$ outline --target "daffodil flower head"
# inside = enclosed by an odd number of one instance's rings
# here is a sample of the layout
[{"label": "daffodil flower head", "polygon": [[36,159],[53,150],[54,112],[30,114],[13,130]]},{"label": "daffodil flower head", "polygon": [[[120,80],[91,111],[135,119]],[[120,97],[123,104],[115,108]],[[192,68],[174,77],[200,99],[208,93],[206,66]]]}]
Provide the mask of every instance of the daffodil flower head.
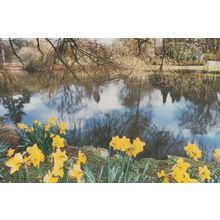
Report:
[{"label": "daffodil flower head", "polygon": [[30,132],[30,127],[29,129],[28,125],[21,123],[17,123],[17,128],[18,128],[24,131],[29,132]]},{"label": "daffodil flower head", "polygon": [[36,120],[32,123],[36,126],[40,126],[42,123],[40,121]]},{"label": "daffodil flower head", "polygon": [[172,171],[172,175],[174,180],[178,183],[184,183],[189,176],[187,172],[185,171],[184,171],[177,166],[173,168]]},{"label": "daffodil flower head", "polygon": [[220,164],[220,149],[215,149],[214,154],[214,158],[218,164],[219,162]]},{"label": "daffodil flower head", "polygon": [[197,169],[199,169],[199,174],[198,174],[200,178],[202,181],[209,180],[211,179],[211,173],[207,166],[201,166]]},{"label": "daffodil flower head", "polygon": [[34,128],[32,127],[25,130],[30,133],[34,132]]},{"label": "daffodil flower head", "polygon": [[53,175],[56,176],[63,177],[64,175],[64,162],[68,160],[68,158],[65,151],[62,151],[58,148],[55,153],[52,154],[52,157],[54,162],[53,171]]},{"label": "daffodil flower head", "polygon": [[161,171],[157,173],[157,176],[162,179],[162,182],[165,183],[169,183],[170,182],[168,174],[163,170],[161,170]]},{"label": "daffodil flower head", "polygon": [[176,166],[181,170],[184,172],[187,171],[190,166],[190,163],[185,162],[183,158],[178,158],[176,162],[176,165],[174,166]]},{"label": "daffodil flower head", "polygon": [[176,163],[172,168],[172,176],[174,180],[178,183],[190,183],[192,179],[191,180],[189,173],[188,175],[187,171],[190,166],[190,164],[186,162],[185,162],[183,158],[178,158],[180,159],[177,159]]},{"label": "daffodil flower head", "polygon": [[157,173],[157,175],[159,178],[164,177],[166,176],[166,172],[163,170],[161,170],[161,171]]},{"label": "daffodil flower head", "polygon": [[136,157],[137,155],[138,154],[142,152],[143,152],[145,144],[144,142],[140,141],[140,139],[138,138],[136,138],[131,145],[130,140],[130,138],[128,143],[127,141],[127,149],[125,150],[127,155],[130,157]]},{"label": "daffodil flower head", "polygon": [[41,162],[43,162],[45,158],[44,154],[42,152],[37,145],[38,144],[34,144],[32,147],[28,147],[27,150],[26,150],[29,155],[26,159],[26,161],[30,161],[27,163],[32,164],[33,164],[34,167],[38,167],[39,168]]},{"label": "daffodil flower head", "polygon": [[53,167],[53,168],[52,172],[55,177],[59,177],[63,178],[64,176],[64,169],[62,164],[60,163],[55,163]]},{"label": "daffodil flower head", "polygon": [[85,164],[87,161],[86,155],[85,154],[81,152],[81,150],[78,151],[78,156],[76,164],[80,165],[81,164]]},{"label": "daffodil flower head", "polygon": [[57,183],[59,179],[58,178],[58,177],[53,176],[53,173],[49,171],[48,172],[44,177],[43,180],[44,183]]},{"label": "daffodil flower head", "polygon": [[128,150],[132,147],[131,144],[132,146],[130,139],[125,137],[124,135],[121,139],[121,149],[119,149],[123,152],[130,151]]},{"label": "daffodil flower head", "polygon": [[64,138],[62,138],[58,135],[54,136],[53,139],[52,146],[58,148],[63,148],[64,146]]},{"label": "daffodil flower head", "polygon": [[49,124],[52,126],[56,126],[57,123],[57,119],[54,115],[53,117],[49,118],[47,122]]},{"label": "daffodil flower head", "polygon": [[83,172],[80,167],[80,165],[74,164],[73,166],[69,171],[68,175],[70,179],[75,180],[79,183],[79,181],[80,183],[83,175]]},{"label": "daffodil flower head", "polygon": [[51,126],[50,124],[46,124],[44,128],[46,132],[50,130]]},{"label": "daffodil flower head", "polygon": [[52,138],[56,135],[52,133],[51,133],[50,136],[50,138]]},{"label": "daffodil flower head", "polygon": [[67,126],[62,120],[59,124],[59,130],[60,134],[65,134],[66,132]]},{"label": "daffodil flower head", "polygon": [[54,161],[55,164],[63,164],[64,162],[68,160],[68,158],[66,154],[66,151],[61,151],[59,148],[55,151],[57,152],[52,153],[52,157]]},{"label": "daffodil flower head", "polygon": [[21,153],[16,153],[14,156],[7,160],[6,165],[7,166],[11,168],[10,174],[12,174],[16,172],[17,170],[18,172],[20,168],[23,163],[23,157]]},{"label": "daffodil flower head", "polygon": [[194,144],[188,144],[188,145],[184,147],[184,151],[185,150],[187,155],[191,158],[195,160],[197,160],[201,158],[202,156],[202,151]]},{"label": "daffodil flower head", "polygon": [[7,157],[10,157],[14,155],[15,149],[10,148],[7,153]]},{"label": "daffodil flower head", "polygon": [[112,137],[112,139],[109,145],[114,149],[112,150],[115,150],[116,151],[121,149],[121,138],[118,137],[120,136],[114,136],[116,137]]}]

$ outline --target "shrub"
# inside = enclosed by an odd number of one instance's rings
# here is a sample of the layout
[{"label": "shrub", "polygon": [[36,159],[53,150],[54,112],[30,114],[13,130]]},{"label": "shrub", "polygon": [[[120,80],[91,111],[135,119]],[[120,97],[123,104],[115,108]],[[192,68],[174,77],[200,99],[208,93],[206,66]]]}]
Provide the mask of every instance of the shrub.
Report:
[{"label": "shrub", "polygon": [[182,61],[191,62],[200,62],[202,58],[202,53],[200,49],[194,45],[187,43],[180,42],[176,43],[174,42],[170,42],[166,44],[166,55],[172,59],[173,59],[178,62],[184,62]]}]

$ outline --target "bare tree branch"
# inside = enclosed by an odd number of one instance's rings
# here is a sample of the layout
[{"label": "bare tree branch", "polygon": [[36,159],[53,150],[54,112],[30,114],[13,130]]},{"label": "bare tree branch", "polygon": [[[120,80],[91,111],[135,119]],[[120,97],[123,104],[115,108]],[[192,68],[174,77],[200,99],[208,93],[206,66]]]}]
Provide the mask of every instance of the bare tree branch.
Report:
[{"label": "bare tree branch", "polygon": [[43,58],[44,54],[42,50],[41,51],[40,45],[39,38],[36,38],[37,43],[37,47]]},{"label": "bare tree branch", "polygon": [[17,58],[22,64],[23,66],[24,64],[22,60],[17,54],[14,48],[13,42],[12,41],[10,37],[9,40],[10,46],[14,54]]},{"label": "bare tree branch", "polygon": [[51,45],[59,59],[63,64],[72,74],[74,78],[78,81],[80,81],[80,80],[75,74],[69,66],[64,60],[57,50],[53,43],[47,38],[45,38],[47,42]]}]

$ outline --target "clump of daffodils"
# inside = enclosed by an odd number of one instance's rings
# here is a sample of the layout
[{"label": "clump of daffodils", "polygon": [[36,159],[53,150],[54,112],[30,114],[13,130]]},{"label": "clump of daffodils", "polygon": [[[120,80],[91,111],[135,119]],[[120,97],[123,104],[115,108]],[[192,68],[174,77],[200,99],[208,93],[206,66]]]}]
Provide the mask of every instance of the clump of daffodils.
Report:
[{"label": "clump of daffodils", "polygon": [[43,180],[45,183],[54,183],[59,181],[59,178],[63,178],[64,176],[64,164],[68,159],[67,154],[66,156],[66,151],[61,151],[60,147],[59,149],[58,147],[54,153],[52,153],[52,160],[53,164],[52,171],[50,169],[48,172],[44,177]]},{"label": "clump of daffodils", "polygon": [[[40,178],[42,182],[49,183],[56,183],[60,181],[64,181],[65,177],[77,182],[82,182],[84,173],[82,166],[84,164],[86,164],[87,160],[86,155],[81,151],[79,151],[77,159],[73,165],[69,166],[68,165],[72,159],[68,159],[65,149],[64,151],[65,143],[64,135],[66,134],[67,126],[63,121],[58,122],[56,117],[52,117],[48,119],[46,125],[36,119],[33,123],[33,127],[29,127],[27,124],[18,123],[17,126],[21,133],[21,137],[28,141],[27,144],[29,144],[26,149],[24,152],[15,153],[16,149],[11,148],[7,151],[7,155],[8,159],[5,164],[10,170],[10,174],[12,175],[17,172],[26,172],[28,177],[28,171],[31,166],[33,169],[37,169],[40,174]],[[42,168],[45,164],[51,168],[46,171]],[[34,143],[30,145],[33,141]]]},{"label": "clump of daffodils", "polygon": [[[164,183],[172,182],[181,183],[189,183],[204,182],[208,182],[212,180],[215,181],[214,176],[215,171],[215,167],[213,167],[213,173],[207,165],[202,166],[198,166],[197,170],[192,168],[190,163],[185,161],[183,158],[178,158],[175,163],[171,169],[171,171],[167,173],[165,170],[162,170],[157,173],[158,178]],[[198,161],[202,156],[202,151],[194,144],[189,144],[183,148],[185,150],[187,155],[192,159]],[[220,149],[215,149],[213,157],[217,163],[220,163]],[[197,178],[192,178],[191,175],[195,177]]]},{"label": "clump of daffodils", "polygon": [[118,136],[114,136],[116,137],[112,137],[112,139],[110,143],[110,145],[115,151],[119,151],[123,152],[130,157],[136,157],[139,153],[143,152],[145,144],[146,143],[142,142],[139,138],[137,138],[131,143],[130,139],[124,136],[121,138]]},{"label": "clump of daffodils", "polygon": [[85,154],[80,151],[79,150],[77,160],[75,164],[74,163],[71,169],[70,169],[68,174],[70,179],[75,180],[78,182],[82,182],[83,172],[81,168],[81,164],[86,164],[87,160],[86,156],[85,155]]},{"label": "clump of daffodils", "polygon": [[38,145],[38,146],[46,156],[50,155],[53,151],[54,148],[63,148],[64,146],[65,136],[67,129],[67,124],[62,121],[58,121],[56,117],[52,117],[48,119],[46,123],[43,123],[37,120],[33,121],[32,126],[33,127],[29,127],[28,125],[20,123],[17,124],[18,134],[22,140],[22,144],[26,147],[36,144]]},{"label": "clump of daffodils", "polygon": [[185,162],[183,158],[178,158],[174,166],[171,168],[171,172],[167,174],[164,170],[162,170],[156,174],[161,179],[163,183],[168,183],[174,181],[177,183],[193,183],[197,182],[197,180],[190,177],[189,173],[188,172],[189,167],[190,169],[190,164],[186,162]]},{"label": "clump of daffodils", "polygon": [[[52,146],[54,147],[54,151],[51,156],[52,157],[53,165],[52,169],[47,172],[43,179],[43,182],[48,183],[55,183],[59,181],[59,179],[60,179],[64,178],[65,172],[65,162],[69,160],[66,154],[66,151],[60,149],[64,148],[64,138],[62,138],[58,135],[54,136],[55,135],[51,135],[52,140]],[[87,159],[84,153],[83,153],[79,150],[77,159],[75,164],[74,164],[69,168],[68,173],[68,178],[71,180],[78,182],[82,182],[82,178],[84,174],[84,172],[81,167],[81,164],[86,164],[87,160]]]},{"label": "clump of daffodils", "polygon": [[176,162],[176,163],[172,168],[172,176],[174,180],[178,183],[193,183],[198,181],[196,180],[191,178],[188,172],[187,173],[189,166],[190,168],[190,164],[184,161],[183,158],[179,158]]},{"label": "clump of daffodils", "polygon": [[15,151],[15,149],[10,148],[7,152],[7,157],[10,157],[14,155]]},{"label": "clump of daffodils", "polygon": [[24,131],[30,133],[34,131],[34,128],[33,127],[29,127],[28,125],[21,123],[17,123],[17,128],[19,128],[19,129]]},{"label": "clump of daffodils", "polygon": [[10,174],[12,174],[18,171],[23,166],[27,167],[32,165],[39,168],[40,164],[44,161],[45,158],[44,155],[36,144],[34,146],[28,147],[26,151],[22,153],[17,153],[13,155],[14,154],[8,154],[9,159],[6,162],[6,166],[10,168]]}]

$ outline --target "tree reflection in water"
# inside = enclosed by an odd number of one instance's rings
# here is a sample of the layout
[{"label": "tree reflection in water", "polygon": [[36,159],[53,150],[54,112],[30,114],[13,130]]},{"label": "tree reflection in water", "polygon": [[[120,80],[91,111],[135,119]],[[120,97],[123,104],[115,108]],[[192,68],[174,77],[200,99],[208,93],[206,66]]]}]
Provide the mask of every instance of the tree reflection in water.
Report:
[{"label": "tree reflection in water", "polygon": [[25,103],[29,103],[30,99],[30,93],[28,93],[27,90],[24,94],[18,95],[13,96],[13,95],[4,96],[0,97],[0,103],[6,110],[7,108],[8,113],[3,114],[3,118],[7,120],[9,119],[15,124],[16,124],[22,121],[22,118],[25,114],[24,109],[23,111],[24,105]]},{"label": "tree reflection in water", "polygon": [[[115,135],[126,136],[132,139],[139,137],[147,143],[147,148],[140,157],[153,157],[159,159],[163,159],[169,154],[180,155],[184,155],[183,147],[186,143],[195,141],[205,151],[210,155],[211,150],[210,146],[214,146],[215,141],[219,143],[218,137],[220,113],[220,83],[219,78],[208,78],[204,76],[179,75],[174,78],[157,76],[153,80],[132,79],[126,79],[103,83],[96,81],[83,84],[71,81],[72,80],[65,76],[50,77],[45,75],[44,78],[35,79],[37,89],[33,90],[33,79],[30,85],[6,94],[0,93],[0,107],[4,109],[3,113],[0,112],[6,122],[11,120],[14,124],[28,119],[27,114],[32,114],[30,118],[34,118],[36,114],[40,117],[39,111],[44,108],[45,114],[50,115],[50,110],[70,125],[70,130],[68,133],[68,141],[75,145],[92,145],[102,147],[107,147],[111,137]],[[25,104],[36,107],[28,112]],[[33,96],[37,104],[32,102]]]}]

